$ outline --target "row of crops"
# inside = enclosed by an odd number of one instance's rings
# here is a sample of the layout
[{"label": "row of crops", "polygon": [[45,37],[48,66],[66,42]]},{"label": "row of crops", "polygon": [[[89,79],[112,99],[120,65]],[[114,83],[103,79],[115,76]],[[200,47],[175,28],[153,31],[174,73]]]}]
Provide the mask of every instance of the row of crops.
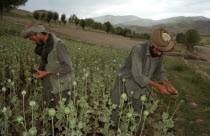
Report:
[{"label": "row of crops", "polygon": [[[0,110],[0,135],[11,136],[28,135],[32,136],[39,135],[59,135],[78,136],[95,135],[100,133],[106,136],[134,136],[139,124],[141,127],[141,135],[170,136],[173,136],[175,133],[173,129],[174,125],[173,118],[178,108],[182,102],[176,103],[176,107],[173,107],[174,99],[170,99],[170,103],[165,104],[161,95],[157,94],[153,88],[148,88],[148,92],[146,96],[142,96],[140,100],[143,102],[141,115],[134,112],[129,98],[124,93],[121,99],[119,118],[120,116],[119,123],[117,130],[113,128],[113,122],[110,118],[113,110],[115,110],[117,105],[111,104],[110,95],[114,85],[117,71],[123,66],[124,60],[130,50],[122,50],[102,47],[80,42],[73,41],[66,38],[62,38],[67,47],[73,63],[76,76],[76,82],[74,84],[72,92],[67,93],[72,97],[66,104],[66,99],[61,99],[55,109],[49,109],[45,106],[45,102],[42,98],[42,87],[41,80],[34,79],[32,74],[28,70],[34,68],[40,63],[40,59],[34,52],[35,45],[19,36],[19,32],[23,29],[23,26],[16,24],[11,24],[0,20],[0,57],[1,61],[0,66]],[[134,118],[141,117],[141,122],[136,122]],[[173,108],[173,111],[169,113]]]}]

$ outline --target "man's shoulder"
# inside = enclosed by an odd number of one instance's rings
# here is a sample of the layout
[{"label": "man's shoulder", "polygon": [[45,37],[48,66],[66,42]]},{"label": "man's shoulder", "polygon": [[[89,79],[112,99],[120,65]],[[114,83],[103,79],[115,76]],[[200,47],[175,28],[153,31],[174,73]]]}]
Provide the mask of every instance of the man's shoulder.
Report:
[{"label": "man's shoulder", "polygon": [[53,34],[50,33],[50,34],[52,37],[54,41],[58,42],[62,42],[62,40]]},{"label": "man's shoulder", "polygon": [[147,48],[148,48],[149,44],[146,42],[142,42],[140,43],[139,43],[133,47],[133,49],[140,50]]}]

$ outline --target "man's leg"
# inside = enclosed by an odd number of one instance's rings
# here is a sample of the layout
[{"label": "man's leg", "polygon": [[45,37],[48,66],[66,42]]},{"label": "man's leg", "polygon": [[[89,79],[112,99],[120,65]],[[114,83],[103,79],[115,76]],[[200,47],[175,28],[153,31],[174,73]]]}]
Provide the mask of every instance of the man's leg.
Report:
[{"label": "man's leg", "polygon": [[50,100],[50,96],[52,89],[51,82],[50,84],[49,76],[46,76],[43,80],[43,84],[42,97],[43,95],[42,99],[42,103],[43,107],[49,107]]},{"label": "man's leg", "polygon": [[[49,107],[51,108],[55,108],[56,106],[57,105],[58,105],[59,100],[60,102],[60,97],[59,93],[55,94],[52,93],[50,96],[50,102]],[[69,95],[68,94],[69,90],[65,90],[61,92],[61,96],[62,94],[61,99],[64,98],[66,98],[66,100],[65,104],[67,104],[69,100]]]},{"label": "man's leg", "polygon": [[[122,82],[119,83],[119,79],[117,79],[115,83],[114,89],[111,95],[111,98],[112,104],[116,104],[118,106],[120,105],[120,98],[123,91],[122,91],[123,89]],[[114,122],[114,123],[117,128],[118,124],[119,116],[118,116],[120,109],[121,108],[117,107],[116,109],[112,111],[112,115],[111,118]]]},{"label": "man's leg", "polygon": [[[132,98],[132,107],[133,107],[135,112],[139,114],[141,114],[142,103],[141,103],[140,99],[136,99]],[[139,136],[140,134],[141,123],[142,123],[143,117],[141,117],[141,121],[140,125],[138,127],[136,134],[136,136]],[[140,119],[138,116],[135,120],[138,125]]]}]

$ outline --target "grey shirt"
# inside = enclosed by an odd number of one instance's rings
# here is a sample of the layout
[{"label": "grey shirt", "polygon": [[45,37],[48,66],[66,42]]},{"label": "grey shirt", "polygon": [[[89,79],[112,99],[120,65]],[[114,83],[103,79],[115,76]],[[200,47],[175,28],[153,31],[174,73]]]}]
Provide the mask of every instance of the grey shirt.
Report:
[{"label": "grey shirt", "polygon": [[[56,48],[58,60],[62,66],[61,66],[57,69],[52,69],[54,70],[48,72],[51,72],[54,77],[54,78],[58,78],[59,77],[55,74],[59,73],[61,77],[71,72],[73,72],[73,68],[71,60],[69,55],[67,51],[67,49],[64,43],[62,42],[58,42],[58,44]],[[53,90],[52,87],[51,83],[50,82],[49,75],[43,78],[43,90],[45,94],[46,92],[46,95]]]},{"label": "grey shirt", "polygon": [[[163,54],[159,57],[153,57],[151,60],[150,55],[149,44],[147,43],[141,43],[135,46],[134,46],[128,57],[126,58],[124,66],[118,73],[118,76],[120,73],[121,77],[117,77],[117,81],[115,85],[115,89],[119,89],[119,79],[122,80],[123,78],[127,79],[123,89],[127,91],[128,96],[138,99],[140,96],[140,94],[145,94],[146,92],[146,87],[149,83],[150,79],[154,77],[158,83],[162,83],[166,78],[165,74],[166,72],[162,63],[163,58]],[[120,82],[120,86],[124,85]]]},{"label": "grey shirt", "polygon": [[54,71],[49,71],[53,74],[59,73],[61,77],[62,76],[68,73],[70,73],[73,69],[70,57],[67,51],[67,49],[63,42],[58,42],[57,48],[56,51],[57,49],[58,60],[62,66],[57,69],[52,70]]}]

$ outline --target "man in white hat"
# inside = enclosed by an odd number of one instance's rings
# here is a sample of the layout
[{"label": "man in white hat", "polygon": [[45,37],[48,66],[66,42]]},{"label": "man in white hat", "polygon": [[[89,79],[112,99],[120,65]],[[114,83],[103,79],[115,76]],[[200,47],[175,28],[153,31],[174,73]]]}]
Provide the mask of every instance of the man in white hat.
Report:
[{"label": "man in white hat", "polygon": [[68,93],[71,89],[73,82],[75,82],[75,76],[73,70],[72,63],[66,47],[62,40],[58,38],[54,35],[46,32],[44,26],[38,23],[32,23],[27,29],[21,32],[21,36],[26,39],[27,38],[28,38],[34,43],[32,44],[36,44],[35,53],[41,57],[41,64],[36,68],[35,73],[35,78],[42,79],[43,81],[43,99],[46,103],[48,107],[52,107],[55,108],[55,107],[58,103],[58,101],[62,98],[68,98]]},{"label": "man in white hat", "polygon": [[[118,73],[116,78],[116,82],[114,87],[114,91],[112,93],[111,99],[113,104],[120,105],[120,97],[122,93],[126,93],[132,100],[132,105],[135,111],[140,114],[141,109],[141,105],[140,96],[146,94],[147,90],[146,86],[149,85],[157,89],[159,93],[167,95],[178,95],[178,92],[167,79],[165,74],[166,74],[162,61],[163,59],[163,52],[168,52],[175,48],[175,41],[173,40],[173,36],[166,30],[161,28],[156,30],[152,33],[149,43],[141,43],[134,46],[129,55],[126,59],[124,66]],[[118,117],[119,107],[112,113],[112,119],[117,127]],[[122,79],[126,79],[125,83],[122,82]],[[135,134],[139,135],[139,131]],[[156,81],[151,80],[154,78]]]}]

